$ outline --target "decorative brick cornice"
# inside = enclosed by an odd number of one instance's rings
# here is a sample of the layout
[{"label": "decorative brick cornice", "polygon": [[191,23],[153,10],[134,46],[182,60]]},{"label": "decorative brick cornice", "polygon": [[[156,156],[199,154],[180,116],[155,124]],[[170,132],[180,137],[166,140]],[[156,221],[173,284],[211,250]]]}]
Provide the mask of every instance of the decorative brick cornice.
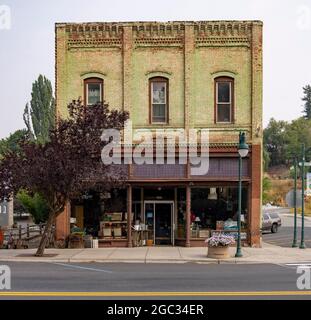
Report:
[{"label": "decorative brick cornice", "polygon": [[123,28],[122,24],[118,23],[68,23],[70,24],[65,24],[66,30],[70,38],[74,39],[78,37],[89,38],[121,38]]},{"label": "decorative brick cornice", "polygon": [[122,39],[123,29],[122,25],[114,23],[84,23],[78,24],[65,24],[66,32],[68,37],[67,44],[67,49],[86,48],[102,48],[109,47],[122,48]]},{"label": "decorative brick cornice", "polygon": [[156,22],[145,22],[141,23],[133,23],[132,28],[134,38],[179,38],[183,36],[185,28],[185,23],[179,22],[168,22],[164,23]]},{"label": "decorative brick cornice", "polygon": [[194,23],[194,30],[197,37],[245,37],[249,37],[251,34],[253,21],[201,21]]},{"label": "decorative brick cornice", "polygon": [[185,34],[185,26],[193,26],[193,35],[196,47],[225,46],[241,46],[250,47],[253,24],[261,24],[261,21],[198,21],[194,22],[188,21],[182,22],[124,22],[70,23],[56,24],[56,28],[61,27],[65,28],[67,36],[67,41],[68,49],[79,48],[95,48],[114,47],[121,48],[123,31],[125,27],[131,28],[133,37],[133,43],[135,48],[144,47],[183,47]]},{"label": "decorative brick cornice", "polygon": [[247,37],[199,37],[201,38],[196,38],[196,47],[210,47],[219,46],[217,47],[224,46],[241,46],[250,47],[250,39]]},{"label": "decorative brick cornice", "polygon": [[217,22],[199,22],[195,24],[194,29],[196,40],[196,46],[199,47],[224,46],[243,46],[250,47],[251,36],[252,28],[252,22],[222,21]]},{"label": "decorative brick cornice", "polygon": [[122,47],[122,43],[121,39],[114,39],[108,38],[110,39],[100,38],[93,38],[83,39],[79,38],[81,39],[68,39],[67,45],[69,50],[71,49],[82,48],[98,48],[113,47],[120,48]]},{"label": "decorative brick cornice", "polygon": [[167,47],[178,47],[182,48],[183,46],[183,39],[181,38],[167,37],[164,38],[162,37],[158,38],[145,38],[135,39],[135,46],[136,48],[141,47]]}]

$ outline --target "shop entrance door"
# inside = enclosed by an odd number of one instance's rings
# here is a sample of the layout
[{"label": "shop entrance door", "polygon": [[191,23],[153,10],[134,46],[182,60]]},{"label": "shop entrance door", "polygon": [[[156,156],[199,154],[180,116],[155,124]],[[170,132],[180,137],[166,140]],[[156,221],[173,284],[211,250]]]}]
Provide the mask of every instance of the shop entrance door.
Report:
[{"label": "shop entrance door", "polygon": [[173,211],[174,201],[145,201],[144,205],[145,211],[145,222],[148,227],[148,238],[153,240],[154,245],[173,245],[174,243],[173,234],[174,236],[173,227]]}]

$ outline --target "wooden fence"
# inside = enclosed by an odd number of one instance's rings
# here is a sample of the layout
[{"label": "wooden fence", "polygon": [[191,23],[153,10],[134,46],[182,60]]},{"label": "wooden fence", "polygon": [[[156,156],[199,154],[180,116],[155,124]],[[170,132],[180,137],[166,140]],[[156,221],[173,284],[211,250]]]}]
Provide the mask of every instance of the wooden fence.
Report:
[{"label": "wooden fence", "polygon": [[[4,230],[3,235],[4,233],[5,247],[8,248],[29,248],[31,247],[36,248],[40,242],[46,223],[42,223],[40,224],[34,224],[32,225],[28,224],[24,226],[20,225],[16,228],[8,228]],[[49,236],[47,246],[48,247],[54,246],[54,240],[55,227],[53,227]]]}]

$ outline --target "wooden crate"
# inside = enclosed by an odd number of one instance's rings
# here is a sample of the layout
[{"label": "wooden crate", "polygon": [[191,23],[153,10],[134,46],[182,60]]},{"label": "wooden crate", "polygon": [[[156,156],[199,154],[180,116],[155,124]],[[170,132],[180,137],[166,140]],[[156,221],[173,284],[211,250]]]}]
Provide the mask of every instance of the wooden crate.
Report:
[{"label": "wooden crate", "polygon": [[111,237],[112,235],[112,228],[110,227],[105,227],[101,230],[103,230],[103,236],[106,237]]},{"label": "wooden crate", "polygon": [[114,236],[117,237],[121,237],[122,233],[122,231],[121,227],[114,227],[113,232],[114,230]]}]

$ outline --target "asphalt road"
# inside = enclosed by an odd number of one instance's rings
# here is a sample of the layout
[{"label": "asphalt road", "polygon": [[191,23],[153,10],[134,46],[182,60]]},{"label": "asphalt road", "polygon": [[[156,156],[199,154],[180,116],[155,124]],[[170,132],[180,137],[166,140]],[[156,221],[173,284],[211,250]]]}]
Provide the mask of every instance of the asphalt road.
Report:
[{"label": "asphalt road", "polygon": [[[294,222],[294,217],[289,217],[280,213],[280,216],[282,220],[282,225],[279,229],[277,233],[266,232],[262,234],[263,241],[272,244],[277,245],[283,247],[291,247],[293,242]],[[311,221],[306,219],[305,222],[305,245],[311,249]],[[300,244],[301,234],[301,219],[302,218],[298,217],[297,222],[298,227],[297,230],[297,237],[298,245]]]},{"label": "asphalt road", "polygon": [[[54,295],[58,296],[61,291],[64,299],[74,296],[73,292],[91,292],[91,294],[78,294],[78,298],[91,298],[95,297],[107,299],[111,296],[110,292],[121,292],[118,297],[141,299],[156,298],[182,299],[189,297],[188,291],[192,293],[194,298],[219,299],[265,299],[269,298],[278,299],[289,299],[293,298],[306,299],[311,299],[311,291],[299,291],[296,286],[296,282],[299,275],[296,272],[296,266],[267,264],[263,265],[222,264],[218,265],[212,264],[196,264],[192,263],[180,264],[110,264],[91,263],[83,264],[52,263],[1,262],[11,267],[11,290],[6,292],[0,289],[0,299],[16,298],[16,292],[22,291],[29,298],[34,298],[34,292],[39,292],[37,296],[49,299]],[[164,294],[152,296],[152,292],[171,292],[171,297]],[[13,294],[9,297],[5,297],[7,293]],[[50,294],[42,294],[42,292],[50,292]],[[244,292],[239,295],[235,292]],[[284,294],[286,291],[294,292]],[[306,295],[298,295],[302,293]]]}]

